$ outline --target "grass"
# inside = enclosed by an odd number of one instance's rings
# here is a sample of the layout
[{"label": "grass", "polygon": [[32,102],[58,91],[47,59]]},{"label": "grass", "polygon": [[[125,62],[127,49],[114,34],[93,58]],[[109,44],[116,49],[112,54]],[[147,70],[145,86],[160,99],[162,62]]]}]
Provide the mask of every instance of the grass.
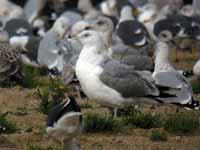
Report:
[{"label": "grass", "polygon": [[49,147],[45,147],[38,145],[29,143],[28,145],[27,143],[27,150],[61,150],[61,148],[48,146]]},{"label": "grass", "polygon": [[166,132],[162,131],[161,131],[155,130],[157,131],[152,131],[151,135],[150,136],[150,140],[157,142],[163,141],[167,141],[167,136]]},{"label": "grass", "polygon": [[130,107],[121,108],[123,109],[118,109],[118,114],[117,112],[118,116],[123,117],[132,116],[138,113],[140,111],[135,107],[137,106],[128,106]]},{"label": "grass", "polygon": [[167,118],[164,125],[164,129],[169,132],[172,133],[178,134],[182,134],[191,133],[199,129],[200,126],[199,117],[198,115],[191,113],[178,113],[180,114],[175,114],[167,117]]},{"label": "grass", "polygon": [[195,94],[200,93],[200,80],[199,79],[197,80],[192,80],[191,83],[193,91]]},{"label": "grass", "polygon": [[60,102],[65,98],[65,94],[68,90],[69,92],[69,88],[62,83],[60,79],[51,79],[51,81],[48,86],[44,87],[38,89],[38,94],[41,100],[41,102],[39,108],[40,112],[42,112],[44,114],[48,114],[49,110],[54,106]]},{"label": "grass", "polygon": [[9,122],[6,117],[6,115],[0,115],[0,134],[5,134],[14,133],[18,130],[17,126],[13,123]]},{"label": "grass", "polygon": [[163,126],[163,124],[161,116],[158,115],[146,114],[139,112],[135,113],[134,115],[130,116],[124,118],[124,123],[125,121],[127,125],[128,124],[132,126],[144,129],[159,128]]},{"label": "grass", "polygon": [[44,86],[42,85],[48,84],[44,81],[46,80],[42,80],[37,77],[41,77],[44,76],[48,74],[48,72],[47,68],[36,68],[29,65],[23,65],[23,71],[25,75],[24,80],[24,86],[27,88],[35,88],[39,86]]},{"label": "grass", "polygon": [[84,103],[80,105],[80,108],[83,109],[90,109],[88,108],[92,109],[96,107],[95,106],[89,103]]},{"label": "grass", "polygon": [[117,120],[110,116],[108,117],[101,115],[91,114],[84,117],[84,131],[87,133],[91,133],[108,132],[121,132],[124,126],[124,124],[120,121],[122,120],[118,119]]}]

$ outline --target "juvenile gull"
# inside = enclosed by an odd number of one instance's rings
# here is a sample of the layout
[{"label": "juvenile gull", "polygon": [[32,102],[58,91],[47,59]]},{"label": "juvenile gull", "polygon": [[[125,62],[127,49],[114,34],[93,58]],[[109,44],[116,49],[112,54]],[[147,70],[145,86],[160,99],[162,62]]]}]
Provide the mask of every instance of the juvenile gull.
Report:
[{"label": "juvenile gull", "polygon": [[16,80],[20,82],[24,81],[23,80],[22,66],[21,55],[22,50],[18,48],[12,47],[7,43],[3,42],[1,43],[0,44],[0,82],[7,80]]}]

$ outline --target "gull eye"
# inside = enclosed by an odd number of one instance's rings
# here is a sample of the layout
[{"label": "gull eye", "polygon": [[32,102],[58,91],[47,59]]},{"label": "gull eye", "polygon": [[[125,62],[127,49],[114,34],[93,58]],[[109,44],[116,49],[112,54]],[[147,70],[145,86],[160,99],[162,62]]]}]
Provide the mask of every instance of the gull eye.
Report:
[{"label": "gull eye", "polygon": [[98,21],[97,24],[99,25],[103,25],[105,23],[102,21]]},{"label": "gull eye", "polygon": [[85,30],[90,30],[90,28],[91,27],[87,26],[86,25]]},{"label": "gull eye", "polygon": [[85,37],[89,37],[89,34],[87,33],[83,36]]}]

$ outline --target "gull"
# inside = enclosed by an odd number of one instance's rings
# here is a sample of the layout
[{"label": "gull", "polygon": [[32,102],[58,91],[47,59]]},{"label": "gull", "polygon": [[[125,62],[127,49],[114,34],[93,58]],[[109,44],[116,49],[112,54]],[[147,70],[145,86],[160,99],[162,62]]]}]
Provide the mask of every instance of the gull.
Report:
[{"label": "gull", "polygon": [[155,98],[165,103],[172,103],[184,106],[190,108],[195,109],[199,109],[199,102],[195,99],[193,95],[192,86],[187,81],[184,76],[179,73],[173,66],[170,62],[169,60],[170,52],[170,47],[168,43],[168,39],[163,38],[161,37],[159,41],[156,43],[155,58],[155,68],[153,73],[152,76],[155,81],[155,84],[159,87],[165,88],[167,90],[162,91],[163,97],[162,96]]},{"label": "gull", "polygon": [[188,17],[192,17],[194,14],[194,10],[192,5],[188,4],[186,6],[185,4],[182,8],[181,7],[180,14],[185,16]]},{"label": "gull", "polygon": [[105,0],[107,1],[103,1],[100,5],[101,10],[103,14],[103,15],[113,17],[117,17],[118,15],[117,4],[117,0]]},{"label": "gull", "polygon": [[147,4],[140,8],[138,8],[141,12],[138,16],[138,22],[139,20],[142,24],[143,23],[147,30],[151,38],[156,41],[157,40],[153,32],[154,27],[155,23],[162,19],[165,19],[168,15],[172,14],[170,15],[175,15],[175,14],[177,10],[177,8],[170,5],[163,6],[163,7],[159,9],[157,5],[154,3],[147,3]]},{"label": "gull", "polygon": [[51,29],[49,30],[45,36],[41,41],[39,45],[38,54],[37,60],[40,65],[47,66],[50,70],[55,68],[59,71],[57,72],[61,72],[63,68],[63,56],[61,50],[59,46],[59,43],[63,38],[66,33],[69,29],[70,28],[69,23],[70,25],[70,21],[69,19],[62,16],[58,18]]},{"label": "gull", "polygon": [[[145,103],[157,104],[161,102],[166,104],[165,99],[160,98],[162,92],[158,88],[153,79],[150,72],[146,71],[136,71],[131,67],[116,60],[110,59],[107,55],[107,50],[104,46],[103,41],[101,37],[97,31],[84,31],[73,37],[81,41],[83,45],[83,48],[81,52],[75,68],[76,75],[80,82],[82,88],[85,93],[90,99],[94,99],[99,103],[106,106],[111,107],[117,108],[124,107],[128,105]],[[115,110],[115,117],[117,115]]]},{"label": "gull", "polygon": [[69,96],[66,100],[52,108],[52,109],[48,115],[47,126],[46,130],[48,135],[56,140],[61,142],[64,147],[64,149],[69,150],[80,150],[80,141],[78,137],[81,133],[82,127],[82,114],[78,105],[73,97]]},{"label": "gull", "polygon": [[146,45],[143,47],[132,48],[125,45],[116,39],[116,35],[113,33],[114,27],[112,22],[109,18],[105,17],[99,17],[93,21],[87,22],[89,21],[84,21],[77,23],[77,24],[76,28],[72,28],[72,34],[77,34],[85,30],[94,30],[98,32],[101,36],[103,40],[104,46],[109,49],[108,50],[109,56],[115,59],[127,64],[128,65],[132,65],[137,70],[152,70],[153,68],[153,63],[151,59],[150,52],[152,48],[150,46]]},{"label": "gull", "polygon": [[37,57],[38,49],[40,41],[40,38],[33,35],[33,31],[31,26],[28,22],[27,20],[22,19],[18,18],[20,19],[12,19],[6,22],[4,29],[8,34],[9,36],[9,44],[12,46],[18,47],[27,51],[26,55],[23,54],[22,57],[24,63],[29,64],[34,66],[38,66],[37,61]]},{"label": "gull", "polygon": [[23,81],[22,64],[21,55],[22,51],[23,50],[18,48],[10,46],[9,44],[5,42],[1,42],[0,45],[0,82],[2,82],[8,80],[15,80],[21,82]]},{"label": "gull", "polygon": [[121,12],[119,22],[116,29],[116,32],[118,36],[123,43],[129,46],[141,47],[145,45],[147,42],[149,38],[148,32],[147,31],[144,25],[135,19],[133,15],[133,10],[132,6],[129,5],[125,5],[121,10]]},{"label": "gull", "polygon": [[25,15],[28,20],[29,23],[33,23],[33,22],[39,15],[39,14],[46,4],[47,1],[46,0],[42,1],[38,0],[28,0],[25,5],[24,8]]},{"label": "gull", "polygon": [[86,19],[91,19],[95,18],[101,14],[93,5],[91,1],[92,0],[86,0],[82,1],[84,0],[79,0],[78,3],[78,9],[84,13],[85,14],[83,18]]},{"label": "gull", "polygon": [[[146,84],[147,77],[145,75],[141,76],[142,72],[137,72],[132,69],[126,65],[114,60],[107,57],[104,57],[103,53],[106,53],[107,50],[104,47],[102,39],[98,32],[94,31],[84,31],[77,35],[77,37],[82,43],[84,45],[77,62],[75,70],[84,92],[92,99],[96,99],[99,102],[109,106],[114,106],[119,107],[124,106],[128,104],[136,102],[140,102],[139,97],[138,99],[134,99],[135,96],[149,95],[158,95],[159,93],[157,89],[150,81],[149,84]],[[141,83],[137,82],[141,81]]]},{"label": "gull", "polygon": [[0,12],[0,16],[3,17],[7,20],[15,18],[20,18],[24,17],[24,13],[22,8],[20,6],[16,5],[13,3],[7,0],[1,0],[0,2],[1,8]]},{"label": "gull", "polygon": [[130,47],[126,45],[125,45],[119,41],[115,40],[116,35],[112,33],[114,29],[113,24],[109,18],[103,17],[98,17],[96,21],[94,21],[94,22],[90,28],[92,30],[98,31],[102,38],[105,44],[105,45],[109,50],[109,55],[114,59],[121,61],[123,63],[127,63],[125,64],[134,66],[135,70],[149,70],[149,71],[153,69],[153,63],[151,59],[151,53],[152,49],[151,44],[139,45],[136,47]]}]

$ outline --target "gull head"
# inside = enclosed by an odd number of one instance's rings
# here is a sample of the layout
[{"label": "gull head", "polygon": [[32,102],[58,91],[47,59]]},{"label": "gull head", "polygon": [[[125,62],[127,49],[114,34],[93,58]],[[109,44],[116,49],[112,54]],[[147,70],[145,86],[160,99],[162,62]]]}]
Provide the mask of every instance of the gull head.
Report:
[{"label": "gull head", "polygon": [[185,5],[185,7],[184,5],[180,11],[181,14],[188,17],[192,17],[194,14],[194,10],[192,5]]},{"label": "gull head", "polygon": [[94,21],[92,25],[93,25],[92,28],[93,29],[100,32],[107,32],[112,33],[114,29],[114,27],[113,23],[109,18],[100,16],[101,17],[99,17],[95,20]]},{"label": "gull head", "polygon": [[147,4],[141,8],[140,7],[140,11],[143,12],[138,16],[138,20],[141,22],[148,22],[154,18],[155,15],[156,17],[157,13],[157,8],[155,4],[150,3],[148,4]]},{"label": "gull head", "polygon": [[125,6],[121,9],[120,16],[120,22],[127,20],[134,20],[135,19],[133,15],[133,8],[131,6],[127,5]]},{"label": "gull head", "polygon": [[75,35],[80,33],[85,30],[88,30],[92,28],[92,26],[89,20],[83,20],[81,21],[80,21],[74,24],[71,29],[71,33],[69,34]]},{"label": "gull head", "polygon": [[162,7],[160,11],[161,16],[164,16],[176,14],[178,12],[178,8],[174,5],[166,5]]},{"label": "gull head", "polygon": [[85,30],[87,31],[84,31],[78,34],[74,35],[73,34],[71,38],[73,39],[77,39],[76,40],[80,41],[83,46],[87,46],[92,47],[90,46],[98,45],[103,43],[102,40],[102,39],[99,33],[95,31],[89,30]]},{"label": "gull head", "polygon": [[69,30],[70,26],[70,22],[68,18],[64,17],[61,17],[57,19],[53,26],[51,30],[52,30],[57,33],[60,37],[63,37],[68,30]]},{"label": "gull head", "polygon": [[165,31],[160,32],[158,36],[158,41],[166,42],[170,42],[173,38],[173,33],[167,30],[163,30]]},{"label": "gull head", "polygon": [[110,0],[102,2],[100,6],[102,13],[108,16],[116,16],[117,14],[117,1],[115,0]]}]

